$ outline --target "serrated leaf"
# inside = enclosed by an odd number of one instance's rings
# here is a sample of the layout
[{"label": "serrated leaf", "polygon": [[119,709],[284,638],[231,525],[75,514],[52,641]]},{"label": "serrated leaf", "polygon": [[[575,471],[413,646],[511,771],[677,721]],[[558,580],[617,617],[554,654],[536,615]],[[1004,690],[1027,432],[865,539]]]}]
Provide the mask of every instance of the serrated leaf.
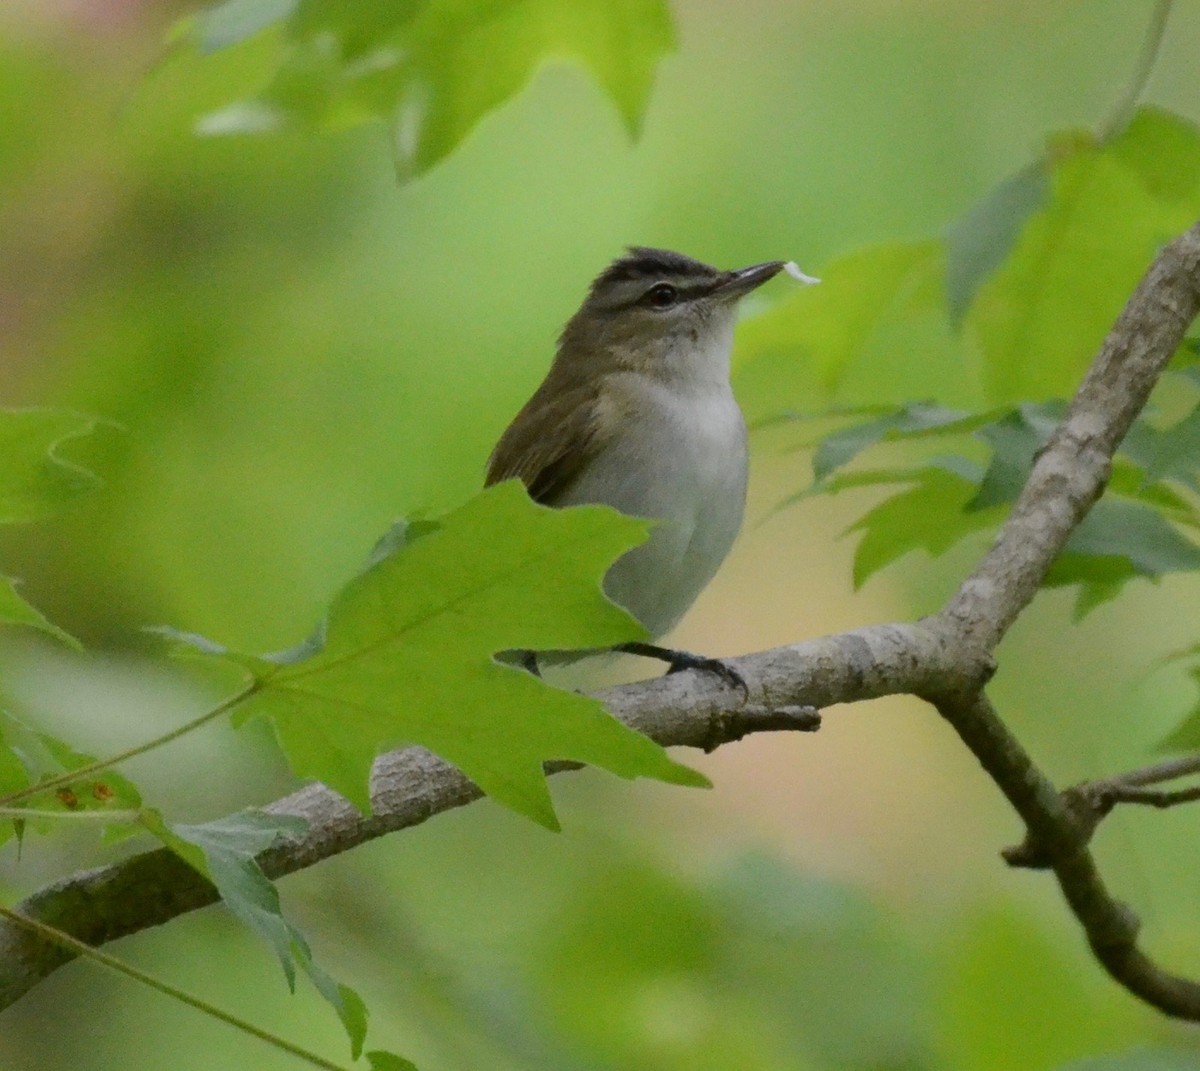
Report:
[{"label": "serrated leaf", "polygon": [[[21,791],[41,781],[87,766],[95,761],[94,757],[80,752],[51,734],[34,728],[6,710],[0,710],[0,796]],[[64,785],[22,799],[15,805],[35,811],[104,811],[127,812],[140,810],[142,803],[141,794],[128,778],[110,769],[95,774],[82,776]],[[23,820],[21,826],[44,832],[54,827],[51,820]],[[12,832],[12,823],[4,820],[0,825],[0,842]]]},{"label": "serrated leaf", "polygon": [[1043,586],[1050,587],[1079,584],[1080,590],[1074,613],[1075,619],[1079,620],[1097,606],[1115,597],[1126,583],[1138,577],[1155,579],[1167,573],[1200,569],[1200,548],[1187,539],[1158,511],[1142,504],[1118,499],[1104,499],[1096,504],[1068,541],[1063,551],[1047,573]]},{"label": "serrated leaf", "polygon": [[1124,585],[1123,581],[1105,581],[1081,583],[1073,611],[1073,622],[1078,623],[1095,609],[1104,604],[1115,599],[1120,593]]},{"label": "serrated leaf", "polygon": [[1173,425],[1156,432],[1153,439],[1152,452],[1145,465],[1147,480],[1174,479],[1195,490],[1200,490],[1197,474],[1200,470],[1200,404]]},{"label": "serrated leaf", "polygon": [[[551,688],[522,670],[495,661],[494,654],[509,649],[553,650],[605,648],[644,635],[630,616],[602,596],[599,581],[611,562],[646,534],[648,524],[600,507],[552,510],[533,504],[517,482],[490,488],[442,520],[437,528],[383,559],[350,582],[335,599],[324,633],[324,647],[304,660],[283,665],[257,659],[261,689],[234,714],[236,725],[258,714],[269,718],[296,774],[322,780],[365,811],[369,809],[368,778],[373,759],[384,748],[410,744],[426,746],[459,767],[491,796],[548,827],[557,827],[542,767],[550,759],[570,759],[597,765],[625,777],[648,776],[680,784],[705,785],[705,778],[670,759],[661,747],[610,717],[595,699]],[[237,656],[240,665],[255,664],[250,656]]]},{"label": "serrated leaf", "polygon": [[1067,553],[1126,559],[1138,576],[1157,577],[1171,572],[1190,571],[1200,568],[1200,548],[1186,538],[1157,511],[1137,503],[1106,499],[1097,503],[1072,534],[1065,547]]},{"label": "serrated leaf", "polygon": [[822,439],[814,455],[813,464],[814,479],[821,481],[856,457],[864,450],[886,440],[915,437],[930,433],[948,433],[965,431],[977,425],[979,418],[972,418],[971,414],[928,403],[913,403],[899,408],[883,416],[833,432]]},{"label": "serrated leaf", "polygon": [[1132,478],[1125,473],[1141,474],[1135,466],[1125,464],[1119,456],[1114,465],[1114,474],[1120,475],[1120,482],[1116,479],[1110,480],[1110,487],[1114,493],[1137,499],[1152,507],[1174,523],[1185,525],[1200,530],[1200,514],[1192,502],[1176,492],[1166,483],[1126,485],[1126,481]]},{"label": "serrated leaf", "polygon": [[62,458],[57,451],[64,443],[91,433],[97,422],[93,419],[69,412],[51,409],[0,410],[0,524],[32,521],[54,513],[74,497],[98,487],[101,481],[95,474]]},{"label": "serrated leaf", "polygon": [[1069,394],[1160,245],[1192,223],[1200,211],[1200,131],[1181,118],[1154,109],[1143,109],[1119,138],[1102,145],[1086,134],[1059,138],[1052,150],[1051,194],[1044,208],[1030,217],[1008,259],[977,292],[966,321],[982,349],[987,393],[992,402],[1014,402]]},{"label": "serrated leaf", "polygon": [[149,811],[142,816],[143,825],[215,886],[225,904],[242,923],[267,941],[278,957],[290,989],[294,990],[297,965],[305,972],[325,999],[333,1006],[349,1036],[353,1059],[360,1054],[366,1033],[366,1009],[358,995],[348,987],[337,983],[315,963],[308,943],[298,929],[283,916],[277,889],[261,870],[256,857],[282,839],[303,836],[308,823],[300,817],[249,810],[203,824],[167,823],[157,812]]},{"label": "serrated leaf", "polygon": [[234,0],[210,10],[194,21],[193,38],[202,51],[240,41],[266,26],[286,19],[288,46],[278,68],[259,100],[234,104],[201,122],[201,132],[220,133],[270,129],[295,121],[316,127],[335,127],[375,118],[391,125],[399,174],[421,174],[454,150],[483,116],[520,91],[547,58],[568,57],[587,66],[613,100],[631,134],[640,128],[657,62],[674,47],[674,32],[666,0],[454,0],[430,0],[420,5],[368,0],[351,5],[323,0]]},{"label": "serrated leaf", "polygon": [[[165,625],[144,626],[143,632],[159,638],[164,642],[171,656],[184,661],[206,661],[217,660],[237,667],[252,676],[256,676],[266,671],[273,663],[274,655],[246,655],[232,650],[202,635]],[[310,641],[305,641],[298,647],[307,645]]]},{"label": "serrated leaf", "polygon": [[402,518],[395,521],[384,535],[377,540],[364,566],[364,571],[371,568],[387,557],[401,550],[423,536],[436,531],[442,526],[435,520]]},{"label": "serrated leaf", "polygon": [[1153,464],[1158,451],[1158,440],[1161,432],[1148,421],[1147,415],[1144,411],[1134,421],[1119,447],[1122,456],[1144,472]]},{"label": "serrated leaf", "polygon": [[[1066,404],[1055,400],[1036,405],[1027,403],[1001,413],[963,414],[932,407],[904,407],[832,433],[819,442],[814,460],[815,483],[781,503],[784,507],[816,493],[836,493],[850,488],[903,482],[912,486],[875,507],[848,530],[865,532],[855,556],[854,580],[857,587],[873,573],[913,549],[924,549],[936,557],[969,533],[999,521],[998,507],[1008,507],[1023,490],[1035,458],[1061,421]],[[1138,421],[1122,448],[1135,457],[1115,460],[1107,498],[1097,504],[1075,532],[1045,578],[1044,586],[1078,585],[1075,620],[1116,596],[1129,581],[1137,577],[1154,579],[1166,573],[1200,569],[1200,550],[1176,525],[1200,530],[1200,513],[1191,500],[1161,482],[1155,484],[1141,466],[1177,473],[1187,471],[1199,418],[1195,412],[1164,432]],[[992,452],[985,470],[957,455],[934,457],[920,464],[844,473],[838,469],[866,449],[888,439],[934,438],[971,431]],[[960,497],[970,485],[978,488],[972,496]],[[987,513],[986,519],[971,520],[974,513]]]},{"label": "serrated leaf", "polygon": [[967,505],[967,510],[979,510],[1014,502],[1027,481],[1035,456],[1061,421],[1065,406],[1058,400],[1039,405],[1023,404],[1004,416],[981,427],[975,434],[992,448],[992,456],[977,494]]},{"label": "serrated leaf", "polygon": [[257,810],[247,810],[202,824],[167,824],[157,815],[155,833],[162,836],[162,829],[172,833],[191,847],[182,849],[173,844],[173,848],[220,889],[230,887],[235,893],[249,888],[252,893],[250,899],[255,902],[278,902],[277,893],[260,870],[248,871],[245,864],[281,840],[298,838],[308,830],[307,820],[296,816],[273,814]]},{"label": "serrated leaf", "polygon": [[1039,160],[999,183],[952,227],[947,236],[946,261],[946,296],[952,324],[959,326],[970,307],[978,289],[1007,258],[1028,219],[1045,204],[1050,188],[1046,161]]},{"label": "serrated leaf", "polygon": [[1119,555],[1103,555],[1073,552],[1065,549],[1050,567],[1041,585],[1048,588],[1078,585],[1078,591],[1072,613],[1073,620],[1077,623],[1098,607],[1116,598],[1127,583],[1141,575],[1126,557]]},{"label": "serrated leaf", "polygon": [[961,475],[938,465],[918,470],[915,484],[907,490],[893,496],[871,510],[849,528],[848,532],[860,531],[864,533],[855,552],[853,574],[855,587],[859,587],[874,573],[913,550],[922,549],[935,557],[944,553],[969,534],[994,525],[999,515],[990,511],[966,511],[966,504],[975,492],[975,484]]},{"label": "serrated leaf", "polygon": [[754,363],[780,357],[809,366],[819,384],[828,392],[834,389],[853,360],[863,351],[871,337],[889,320],[921,311],[935,310],[942,306],[943,249],[939,241],[876,245],[837,258],[821,270],[822,285],[800,289],[763,314],[739,324],[735,360],[741,375]]},{"label": "serrated leaf", "polygon": [[41,613],[21,597],[17,591],[17,581],[12,578],[0,576],[0,625],[26,627],[35,629],[44,633],[75,649],[81,649],[79,642],[62,629],[52,623]]},{"label": "serrated leaf", "polygon": [[960,455],[945,454],[935,456],[919,464],[886,467],[836,473],[824,481],[817,482],[787,498],[780,503],[779,509],[795,504],[817,494],[837,494],[847,490],[859,489],[867,487],[919,483],[923,478],[925,472],[931,469],[940,469],[977,487],[983,476],[983,469],[975,462]]}]

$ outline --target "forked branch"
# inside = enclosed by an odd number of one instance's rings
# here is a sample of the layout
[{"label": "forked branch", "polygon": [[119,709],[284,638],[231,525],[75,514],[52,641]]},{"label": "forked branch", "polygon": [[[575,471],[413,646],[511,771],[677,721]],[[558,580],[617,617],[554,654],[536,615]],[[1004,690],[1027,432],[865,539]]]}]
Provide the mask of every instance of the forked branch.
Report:
[{"label": "forked branch", "polygon": [[[1025,488],[988,553],[942,612],[922,622],[876,626],[729,660],[750,686],[747,704],[709,674],[685,673],[611,690],[600,695],[614,715],[663,744],[711,748],[753,732],[813,728],[812,709],[906,692],[928,699],[947,720],[1018,813],[1028,829],[1025,844],[1006,853],[1012,864],[1052,868],[1099,961],[1119,983],[1169,1015],[1200,1021],[1200,985],[1164,972],[1138,949],[1136,916],[1108,892],[1087,847],[1098,821],[1094,797],[1077,789],[1060,792],[1023,749],[983,693],[994,667],[991,652],[1038,590],[1052,562],[1106,485],[1112,457],[1200,308],[1200,223],[1162,250],[1114,325],[1058,429],[1034,465]],[[310,785],[267,808],[307,819],[307,835],[277,844],[259,859],[268,876],[281,876],[480,797],[480,791],[453,767],[418,748],[381,756],[372,777],[373,814],[364,816],[324,786]],[[163,922],[216,900],[215,890],[172,853],[162,848],[62,880],[27,899],[18,910],[94,946]],[[7,1006],[70,957],[54,945],[11,923],[0,923],[0,1009]],[[1134,796],[1179,773],[1154,780],[1126,780],[1107,789],[1112,802],[1151,802]]]}]

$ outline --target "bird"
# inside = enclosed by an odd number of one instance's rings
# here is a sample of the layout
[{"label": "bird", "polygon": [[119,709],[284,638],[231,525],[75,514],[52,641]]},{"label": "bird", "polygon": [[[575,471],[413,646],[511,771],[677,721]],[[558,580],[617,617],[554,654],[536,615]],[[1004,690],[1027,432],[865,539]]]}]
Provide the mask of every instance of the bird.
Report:
[{"label": "bird", "polygon": [[[790,262],[770,261],[727,272],[672,250],[633,246],[599,273],[562,331],[548,373],[500,437],[487,463],[485,487],[518,478],[534,501],[553,508],[602,503],[628,515],[655,520],[647,540],[615,560],[602,581],[606,596],[635,616],[653,641],[667,634],[683,616],[725,560],[742,526],[748,479],[747,429],[729,378],[737,302],[784,269],[803,278]],[[667,662],[670,673],[690,668],[708,671],[745,690],[741,675],[720,660],[645,642],[630,642],[615,649]],[[521,652],[524,667],[538,674],[537,652]]]}]

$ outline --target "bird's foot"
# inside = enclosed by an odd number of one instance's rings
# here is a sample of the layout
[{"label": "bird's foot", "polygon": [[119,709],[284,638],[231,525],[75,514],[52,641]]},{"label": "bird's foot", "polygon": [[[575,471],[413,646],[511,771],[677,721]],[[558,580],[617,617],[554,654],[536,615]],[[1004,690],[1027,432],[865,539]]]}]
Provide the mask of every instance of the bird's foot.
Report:
[{"label": "bird's foot", "polygon": [[708,657],[685,651],[642,642],[631,642],[620,645],[615,649],[622,652],[666,662],[669,666],[668,675],[687,670],[698,670],[712,673],[730,685],[740,690],[745,698],[749,699],[749,689],[742,675],[720,659]]}]

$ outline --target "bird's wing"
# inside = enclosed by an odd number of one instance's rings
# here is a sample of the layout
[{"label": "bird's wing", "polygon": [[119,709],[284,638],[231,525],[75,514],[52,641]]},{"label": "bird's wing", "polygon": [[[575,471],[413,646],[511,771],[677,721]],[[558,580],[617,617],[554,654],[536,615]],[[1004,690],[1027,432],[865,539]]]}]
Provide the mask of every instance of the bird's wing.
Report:
[{"label": "bird's wing", "polygon": [[512,478],[520,478],[533,501],[553,506],[599,449],[600,423],[594,390],[578,389],[560,393],[551,401],[544,401],[539,390],[521,411],[506,430],[489,459],[485,487]]}]

